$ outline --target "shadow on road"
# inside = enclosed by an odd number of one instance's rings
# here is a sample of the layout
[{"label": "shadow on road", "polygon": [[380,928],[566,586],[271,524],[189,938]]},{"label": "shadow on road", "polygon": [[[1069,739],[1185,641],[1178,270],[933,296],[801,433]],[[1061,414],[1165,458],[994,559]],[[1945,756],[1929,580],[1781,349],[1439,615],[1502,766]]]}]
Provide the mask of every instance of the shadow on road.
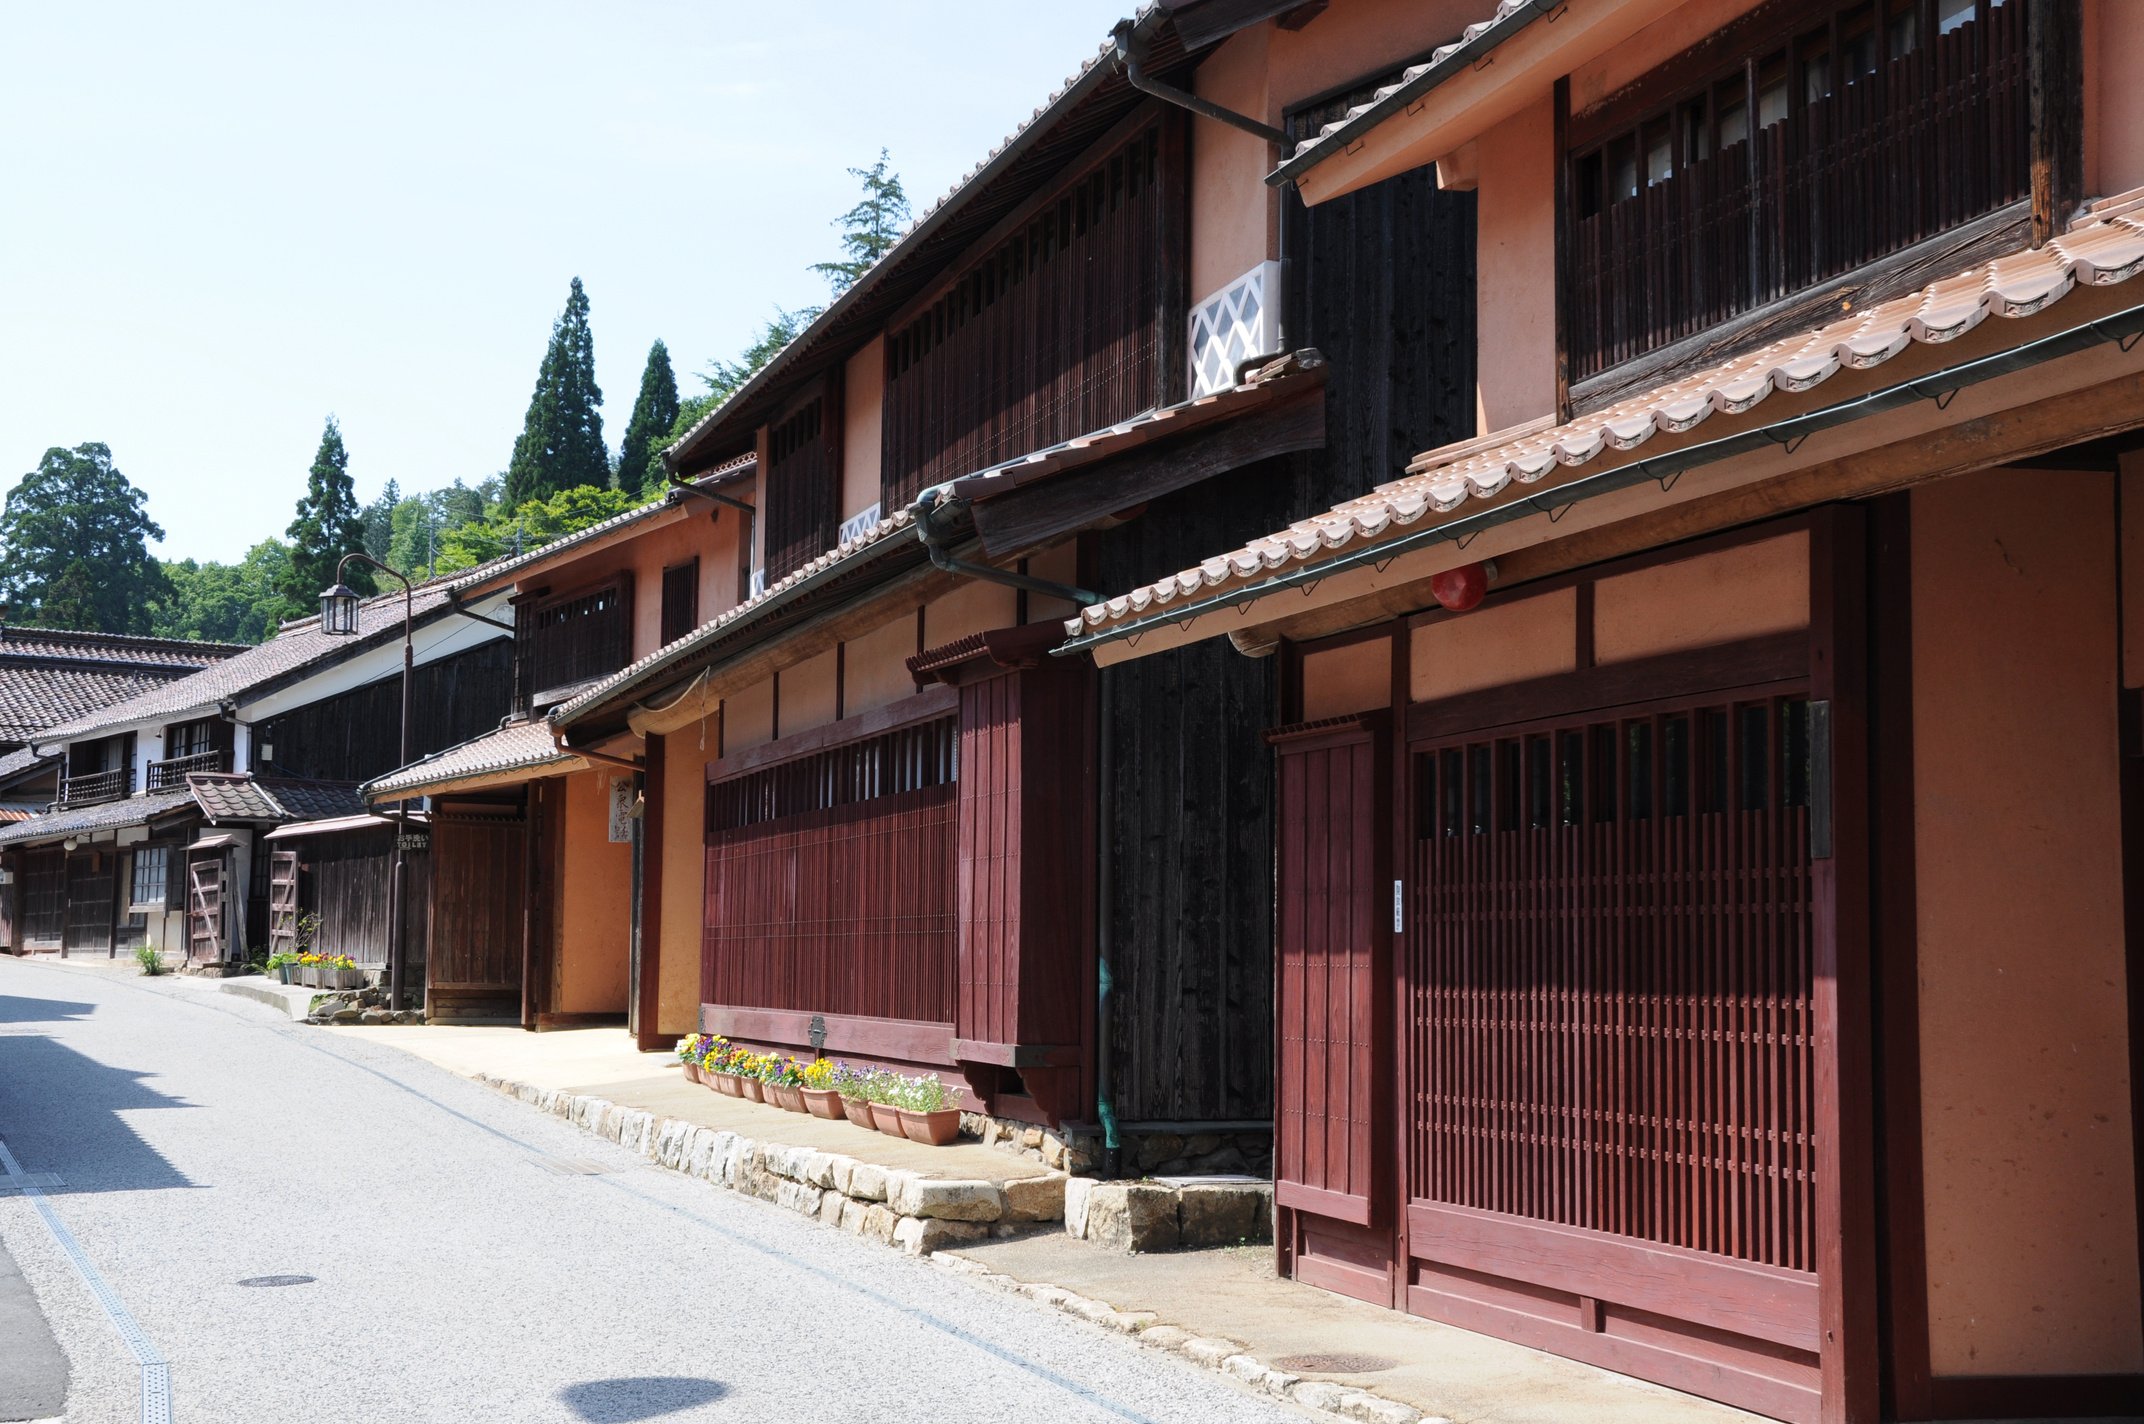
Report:
[{"label": "shadow on road", "polygon": [[[141,1081],[151,1075],[108,1066],[42,1034],[0,1031],[0,1133],[25,1172],[58,1174],[63,1185],[45,1187],[48,1195],[193,1187],[193,1183],[134,1131],[120,1114],[132,1110],[190,1107],[185,1101],[157,1091]],[[37,1022],[21,1015],[25,1005],[87,1010],[89,1006],[0,997],[0,1023]]]},{"label": "shadow on road", "polygon": [[95,1011],[95,1005],[89,1003],[0,994],[0,1024],[55,1022],[85,1019]]},{"label": "shadow on road", "polygon": [[618,1424],[658,1418],[723,1398],[728,1392],[725,1385],[712,1380],[684,1377],[631,1377],[590,1381],[566,1387],[558,1394],[579,1419],[597,1424]]}]

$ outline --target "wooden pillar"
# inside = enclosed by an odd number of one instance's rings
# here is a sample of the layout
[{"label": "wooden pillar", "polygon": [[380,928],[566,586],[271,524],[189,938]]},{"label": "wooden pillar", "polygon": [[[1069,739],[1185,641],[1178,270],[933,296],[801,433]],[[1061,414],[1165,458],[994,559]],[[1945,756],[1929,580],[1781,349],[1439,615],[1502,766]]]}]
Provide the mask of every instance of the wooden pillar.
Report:
[{"label": "wooden pillar", "polygon": [[641,842],[641,869],[637,893],[639,901],[638,923],[637,1046],[643,1051],[655,1051],[668,1046],[677,1036],[661,1033],[659,1024],[662,951],[662,909],[667,806],[666,783],[666,737],[652,734],[646,738],[641,813],[638,832]]}]

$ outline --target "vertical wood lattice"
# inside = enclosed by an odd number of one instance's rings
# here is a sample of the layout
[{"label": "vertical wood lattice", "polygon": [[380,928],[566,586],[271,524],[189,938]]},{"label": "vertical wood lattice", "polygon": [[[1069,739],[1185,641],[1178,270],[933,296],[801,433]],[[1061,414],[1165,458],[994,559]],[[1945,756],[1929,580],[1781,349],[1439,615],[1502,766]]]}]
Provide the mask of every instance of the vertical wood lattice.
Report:
[{"label": "vertical wood lattice", "polygon": [[832,447],[838,433],[829,425],[828,399],[821,395],[770,429],[768,470],[764,481],[766,513],[764,556],[765,583],[770,586],[836,545],[839,521],[839,480]]},{"label": "vertical wood lattice", "polygon": [[1768,697],[1478,737],[1418,749],[1414,759],[1415,870],[1409,944],[1410,1196],[1804,1271],[1815,1271],[1808,702]]}]

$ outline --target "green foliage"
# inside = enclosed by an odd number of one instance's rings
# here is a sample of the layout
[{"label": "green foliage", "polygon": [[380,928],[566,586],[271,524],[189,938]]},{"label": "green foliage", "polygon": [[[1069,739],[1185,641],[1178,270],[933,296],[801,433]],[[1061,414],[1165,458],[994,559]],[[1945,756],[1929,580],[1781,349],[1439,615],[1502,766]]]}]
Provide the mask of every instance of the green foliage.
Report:
[{"label": "green foliage", "polygon": [[142,974],[146,976],[157,976],[167,972],[163,960],[161,950],[152,944],[143,944],[134,951]]},{"label": "green foliage", "polygon": [[119,633],[147,633],[156,603],[165,590],[161,569],[148,552],[147,540],[163,538],[163,531],[146,513],[146,495],[114,467],[108,445],[91,442],[69,449],[54,447],[45,452],[38,467],[8,492],[0,520],[0,599],[6,602],[8,619],[18,623]]},{"label": "green foliage", "polygon": [[152,630],[159,636],[193,640],[257,643],[274,634],[280,621],[312,612],[316,604],[293,604],[284,593],[292,578],[290,547],[274,537],[254,545],[237,564],[187,559],[161,565],[167,588],[156,607]]},{"label": "green foliage", "polygon": [[899,176],[890,171],[890,154],[883,147],[877,161],[868,168],[852,168],[847,171],[862,182],[864,193],[858,203],[833,223],[841,230],[840,242],[845,256],[839,260],[812,264],[811,270],[827,279],[838,297],[894,246],[911,221],[910,207]]},{"label": "green foliage", "polygon": [[[363,527],[348,467],[348,453],[335,418],[330,415],[308,475],[306,493],[297,503],[295,517],[285,532],[291,541],[289,571],[280,587],[284,597],[293,607],[307,609],[316,606],[320,593],[337,582],[337,565],[344,555],[364,548]],[[344,579],[360,593],[372,593],[374,586],[371,571],[361,565],[351,567]]]},{"label": "green foliage", "polygon": [[511,507],[582,485],[603,485],[609,482],[610,467],[601,424],[602,393],[596,383],[588,301],[579,277],[574,277],[565,310],[555,323],[520,434],[515,443],[505,477],[504,499]]},{"label": "green foliage", "polygon": [[620,454],[617,484],[620,488],[653,490],[665,483],[659,469],[650,468],[657,442],[669,434],[677,422],[680,396],[666,344],[657,339],[649,351],[637,398],[627,425]]},{"label": "green foliage", "polygon": [[734,361],[714,361],[699,377],[708,387],[707,394],[685,404],[673,429],[673,438],[680,436],[702,415],[726,402],[734,392],[766,365],[820,314],[819,307],[791,311],[777,306],[761,335]]},{"label": "green foliage", "polygon": [[497,511],[484,518],[448,531],[440,538],[437,571],[443,574],[469,568],[504,555],[526,552],[626,512],[645,502],[639,491],[585,485],[558,492],[546,498],[526,501],[513,509]]},{"label": "green foliage", "polygon": [[362,548],[371,557],[392,563],[389,557],[391,542],[393,513],[401,499],[397,482],[390,478],[380,495],[364,507],[360,517],[362,529]]}]

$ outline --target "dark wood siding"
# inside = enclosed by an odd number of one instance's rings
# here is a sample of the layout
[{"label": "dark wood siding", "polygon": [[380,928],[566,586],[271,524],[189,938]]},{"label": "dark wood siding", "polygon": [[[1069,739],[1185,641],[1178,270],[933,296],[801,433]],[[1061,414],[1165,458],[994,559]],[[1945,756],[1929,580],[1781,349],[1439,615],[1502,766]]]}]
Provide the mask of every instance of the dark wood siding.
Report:
[{"label": "dark wood siding", "polygon": [[516,607],[516,636],[521,688],[530,698],[567,688],[618,670],[631,660],[632,612],[632,583],[621,576],[594,588],[532,600]]},{"label": "dark wood siding", "polygon": [[[284,713],[255,729],[253,770],[322,780],[364,781],[400,766],[401,685],[399,671],[389,677]],[[495,728],[512,707],[512,651],[509,639],[499,638],[450,658],[417,666],[412,689],[412,757],[448,748]],[[273,760],[262,757],[262,746],[273,748]]]},{"label": "dark wood siding", "polygon": [[[394,828],[381,827],[304,838],[299,844],[300,861],[311,874],[310,905],[321,921],[316,946],[321,952],[345,955],[367,968],[379,969],[388,962]],[[429,903],[430,855],[415,851],[407,855],[404,956],[406,970],[424,964],[427,946],[426,909]]]},{"label": "dark wood siding", "polygon": [[23,936],[25,945],[57,946],[65,932],[67,895],[65,850],[55,848],[27,851],[23,858]]},{"label": "dark wood siding", "polygon": [[766,522],[764,545],[765,584],[771,585],[835,545],[840,519],[840,411],[835,393],[829,390],[814,396],[769,430],[768,467],[763,485]]},{"label": "dark wood siding", "polygon": [[432,819],[430,957],[427,976],[428,1011],[467,1009],[473,1000],[484,1000],[487,1010],[511,1015],[517,1011],[522,991],[525,915],[545,912],[541,902],[524,899],[529,843],[527,818],[517,814],[462,814],[439,812]]},{"label": "dark wood siding", "polygon": [[663,570],[661,590],[660,639],[665,646],[692,631],[698,625],[699,559],[695,557],[683,563]]},{"label": "dark wood siding", "polygon": [[65,947],[70,953],[80,951],[103,952],[112,950],[116,902],[118,854],[109,848],[76,852],[68,856],[66,866],[66,894]]},{"label": "dark wood siding", "polygon": [[885,509],[906,505],[922,488],[1109,425],[1173,398],[1183,387],[1181,326],[1186,317],[1180,286],[1184,261],[1183,116],[1172,111],[1145,125],[1071,181],[888,337],[882,478]]}]

